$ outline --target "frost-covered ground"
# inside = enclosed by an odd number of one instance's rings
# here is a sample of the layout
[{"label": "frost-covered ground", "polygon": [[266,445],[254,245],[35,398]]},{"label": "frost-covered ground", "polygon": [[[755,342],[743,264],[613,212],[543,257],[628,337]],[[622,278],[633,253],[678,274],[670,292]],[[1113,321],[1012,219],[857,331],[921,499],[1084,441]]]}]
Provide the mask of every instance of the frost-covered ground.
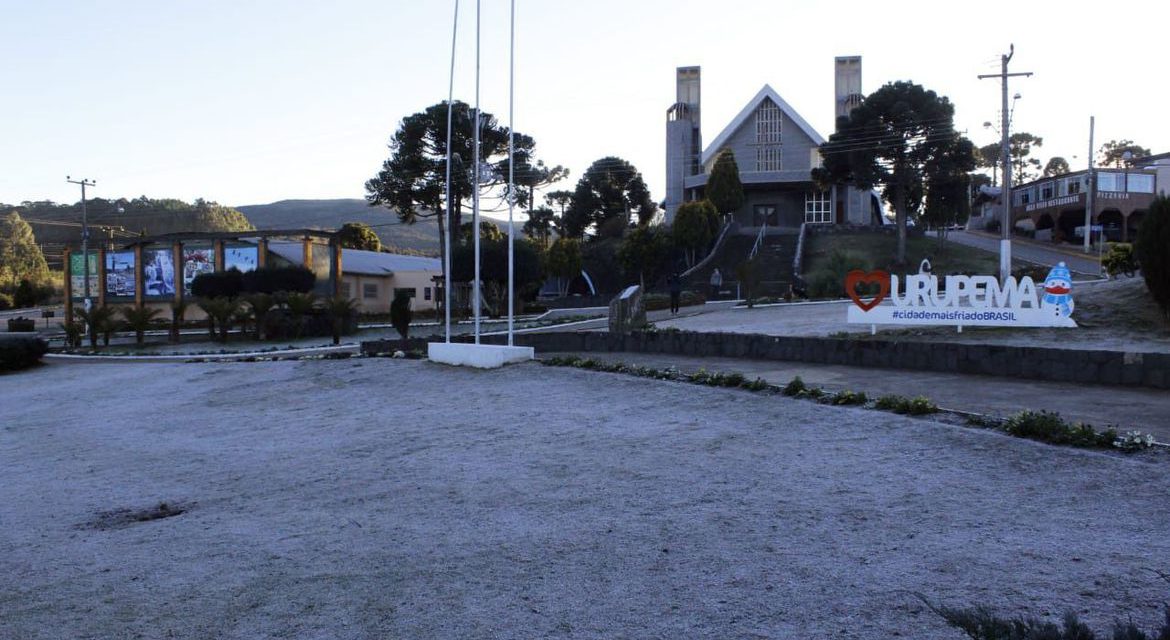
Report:
[{"label": "frost-covered ground", "polygon": [[[1170,570],[1170,475],[1163,456],[1131,457],[1063,449],[923,420],[775,397],[530,364],[493,372],[453,369],[416,361],[366,360],[216,364],[55,364],[0,379],[0,638],[701,638],[961,638],[920,603],[915,592],[946,605],[988,604],[1003,613],[1054,617],[1073,609],[1102,631],[1116,616],[1152,626],[1170,590],[1150,569]],[[157,513],[162,502],[175,516],[137,523],[133,512]]]}]

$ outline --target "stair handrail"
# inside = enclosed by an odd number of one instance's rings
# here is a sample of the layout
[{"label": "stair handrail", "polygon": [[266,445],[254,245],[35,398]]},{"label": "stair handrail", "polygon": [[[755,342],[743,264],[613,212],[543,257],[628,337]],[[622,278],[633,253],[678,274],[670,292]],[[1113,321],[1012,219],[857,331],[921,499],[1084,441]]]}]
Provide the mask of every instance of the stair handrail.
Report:
[{"label": "stair handrail", "polygon": [[807,223],[802,223],[800,227],[795,253],[793,260],[793,276],[798,279],[801,278],[803,257],[803,247],[806,235],[807,227]]},{"label": "stair handrail", "polygon": [[724,223],[721,231],[708,255],[680,275],[680,278],[685,278],[706,266],[713,260],[725,242],[733,225],[733,221],[730,219]]},{"label": "stair handrail", "polygon": [[762,244],[767,228],[767,223],[764,221],[758,233],[747,260],[753,260],[757,254],[759,249]]}]

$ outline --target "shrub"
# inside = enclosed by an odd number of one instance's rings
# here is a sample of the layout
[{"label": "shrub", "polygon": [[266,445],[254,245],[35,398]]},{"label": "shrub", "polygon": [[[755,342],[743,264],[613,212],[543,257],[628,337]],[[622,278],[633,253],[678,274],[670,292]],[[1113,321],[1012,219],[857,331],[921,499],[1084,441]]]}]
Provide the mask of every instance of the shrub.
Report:
[{"label": "shrub", "polygon": [[761,276],[759,264],[759,258],[753,258],[739,264],[736,268],[736,277],[740,280],[741,294],[744,298],[748,307],[751,308],[755,305],[754,298],[759,292],[761,280]]},{"label": "shrub", "polygon": [[330,316],[333,342],[334,345],[340,344],[341,335],[354,325],[354,316],[358,303],[344,296],[338,296],[329,300],[326,307]]},{"label": "shrub", "polygon": [[244,273],[242,279],[242,293],[263,293],[272,294],[280,292],[290,292],[307,293],[313,290],[317,275],[304,266],[285,266],[283,267],[265,267]]},{"label": "shrub", "polygon": [[875,402],[875,408],[880,410],[897,412],[899,408],[901,408],[906,401],[906,398],[898,395],[885,395],[878,398]]},{"label": "shrub", "polygon": [[400,336],[403,340],[407,339],[412,318],[411,303],[412,299],[410,295],[404,291],[398,291],[395,296],[391,306],[391,323]]},{"label": "shrub", "polygon": [[[959,629],[974,640],[1096,640],[1098,636],[1072,612],[1065,614],[1062,626],[1032,618],[1019,618],[1009,619],[996,616],[986,606],[964,609],[934,606],[926,604],[951,626]],[[1111,636],[1115,640],[1161,640],[1170,638],[1170,608],[1166,608],[1165,621],[1160,628],[1147,634],[1132,622],[1115,622]]]},{"label": "shrub", "polygon": [[1025,410],[1008,418],[1003,424],[1003,430],[1012,435],[1054,444],[1063,444],[1071,446],[1105,448],[1112,447],[1118,435],[1111,428],[1098,433],[1091,425],[1082,423],[1070,424],[1054,412]]},{"label": "shrub", "polygon": [[863,392],[856,392],[844,390],[831,397],[831,404],[838,405],[863,405],[868,402],[868,396]]},{"label": "shrub", "polygon": [[1149,291],[1167,319],[1170,319],[1170,197],[1158,195],[1153,202],[1140,225],[1134,247],[1135,255],[1140,263],[1142,275]]},{"label": "shrub", "polygon": [[867,271],[871,270],[871,264],[863,254],[853,251],[838,249],[834,249],[820,266],[807,277],[809,296],[824,298],[837,298],[845,295],[844,285],[847,274],[851,271],[858,270]]},{"label": "shrub", "polygon": [[13,296],[7,293],[0,292],[0,311],[6,310],[14,308],[14,301]]},{"label": "shrub", "polygon": [[140,308],[131,306],[122,308],[121,312],[129,329],[135,332],[136,344],[142,345],[144,341],[144,333],[149,327],[157,316],[161,313],[160,309],[148,307],[142,307]]},{"label": "shrub", "polygon": [[796,376],[784,387],[783,392],[785,396],[796,396],[806,391],[806,386],[800,376]]},{"label": "shrub", "polygon": [[742,387],[750,391],[761,391],[766,390],[770,387],[767,382],[761,378],[757,377],[754,381],[742,383]]},{"label": "shrub", "polygon": [[939,411],[938,406],[927,398],[922,396],[918,396],[910,400],[906,406],[905,412],[909,415],[925,415],[935,413]]},{"label": "shrub", "polygon": [[26,336],[6,336],[0,339],[0,371],[15,371],[25,369],[35,365],[48,350],[48,345],[44,340],[38,337]]},{"label": "shrub", "polygon": [[1101,261],[1102,266],[1110,276],[1115,276],[1123,272],[1127,266],[1132,264],[1134,256],[1133,245],[1128,243],[1110,243],[1108,251],[1102,256]]},{"label": "shrub", "polygon": [[243,274],[236,267],[226,271],[206,273],[196,276],[191,285],[191,294],[198,298],[235,298],[240,294],[243,288]]},{"label": "shrub", "polygon": [[875,402],[875,408],[896,413],[916,416],[935,413],[939,411],[937,405],[925,397],[919,396],[912,399],[897,395],[886,395],[878,398]]}]

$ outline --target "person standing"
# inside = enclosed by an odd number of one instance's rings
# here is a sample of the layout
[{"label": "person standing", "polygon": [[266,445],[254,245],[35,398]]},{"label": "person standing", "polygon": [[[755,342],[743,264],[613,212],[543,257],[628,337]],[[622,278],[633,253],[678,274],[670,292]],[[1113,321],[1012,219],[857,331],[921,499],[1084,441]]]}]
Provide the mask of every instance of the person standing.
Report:
[{"label": "person standing", "polygon": [[669,279],[670,307],[672,314],[677,314],[679,310],[682,288],[681,279],[676,271]]},{"label": "person standing", "polygon": [[711,274],[710,283],[711,290],[710,297],[713,300],[718,298],[720,289],[723,283],[722,276],[718,268],[715,268]]}]

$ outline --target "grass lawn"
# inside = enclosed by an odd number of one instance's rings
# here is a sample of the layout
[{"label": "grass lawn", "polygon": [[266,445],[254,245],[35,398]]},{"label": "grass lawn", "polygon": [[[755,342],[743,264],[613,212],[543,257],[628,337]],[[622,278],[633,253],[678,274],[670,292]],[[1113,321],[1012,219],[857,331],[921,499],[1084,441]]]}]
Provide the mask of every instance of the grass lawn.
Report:
[{"label": "grass lawn", "polygon": [[850,268],[873,269],[883,269],[897,273],[916,272],[922,259],[929,259],[935,273],[941,275],[956,273],[995,274],[998,269],[998,257],[991,253],[948,241],[941,249],[936,237],[907,237],[906,266],[898,269],[895,263],[897,240],[896,235],[868,233],[814,235],[809,238],[804,260],[805,272],[809,274],[832,268],[834,250],[853,254],[853,259],[846,262],[859,262]]}]

